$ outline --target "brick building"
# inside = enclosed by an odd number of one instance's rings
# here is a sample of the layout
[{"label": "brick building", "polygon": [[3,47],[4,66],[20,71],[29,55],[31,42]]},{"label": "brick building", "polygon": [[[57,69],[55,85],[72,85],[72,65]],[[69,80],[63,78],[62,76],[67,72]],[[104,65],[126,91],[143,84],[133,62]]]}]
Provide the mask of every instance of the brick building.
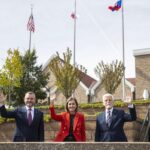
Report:
[{"label": "brick building", "polygon": [[[104,88],[102,88],[100,81],[97,81],[88,75],[86,74],[84,74],[84,76],[79,85],[75,91],[75,96],[77,99],[79,103],[83,103],[98,102],[101,100],[102,100],[102,95],[107,92],[105,92]],[[48,66],[50,62],[53,57],[53,55],[46,63],[43,67],[43,72],[46,73],[50,72],[49,80],[49,84],[48,82],[47,88],[49,93],[53,93],[55,90],[56,97],[57,95],[56,101],[58,105],[61,104],[65,104],[63,103],[67,100],[66,99],[60,91],[58,91],[55,85],[55,81],[56,81],[55,77],[51,71],[50,70]],[[125,88],[127,96],[131,96],[134,100],[135,88],[135,78],[127,78],[125,81]],[[120,84],[116,91],[114,95],[115,99],[122,99],[122,84]],[[48,98],[45,100],[48,101]]]},{"label": "brick building", "polygon": [[150,47],[148,50],[148,48],[146,49],[138,49],[133,51],[133,54],[135,58],[135,62],[136,78],[136,99],[140,99],[142,98],[143,100],[143,92],[146,88],[150,93]]},{"label": "brick building", "polygon": [[[74,94],[77,99],[79,103],[86,103],[91,102],[91,100],[90,91],[93,86],[97,81],[91,77],[86,74],[83,73],[84,76],[76,89]],[[56,96],[57,96],[56,101],[57,104],[60,105],[65,103],[66,102],[66,98],[64,96],[60,91],[56,89],[55,83],[56,79],[54,75],[50,70],[48,66],[50,62],[53,57],[53,55],[46,63],[43,67],[43,71],[44,73],[48,73],[50,74],[49,79],[48,86],[47,84],[47,89],[49,89],[49,93],[51,93],[55,92]]]},{"label": "brick building", "polygon": [[[93,102],[97,102],[103,99],[102,98],[102,97],[106,92],[102,86],[101,85],[100,81],[98,82],[93,86],[92,91],[93,98]],[[129,96],[133,98],[131,99],[135,99],[135,78],[126,78],[125,81],[125,88],[126,96]],[[121,83],[116,90],[114,94],[113,94],[116,100],[118,99],[122,99],[123,98],[122,96],[123,94],[122,83]]]}]

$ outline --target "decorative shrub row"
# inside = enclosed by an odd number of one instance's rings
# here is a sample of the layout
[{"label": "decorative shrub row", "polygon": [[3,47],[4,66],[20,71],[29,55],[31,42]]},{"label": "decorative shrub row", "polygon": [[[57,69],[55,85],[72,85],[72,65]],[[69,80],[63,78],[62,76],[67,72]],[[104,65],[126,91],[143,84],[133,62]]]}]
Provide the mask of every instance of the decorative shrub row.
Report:
[{"label": "decorative shrub row", "polygon": [[[104,108],[103,104],[101,103],[103,102],[97,102],[97,103],[81,104],[79,104],[79,107],[83,109],[96,108]],[[135,100],[134,99],[133,104],[138,105],[143,105],[147,104],[148,105],[150,104],[150,100]],[[116,100],[114,104],[115,107],[122,107],[127,106],[127,103],[124,102],[120,100]],[[14,122],[14,119],[8,118],[4,118],[0,116],[0,124],[4,123],[5,122]],[[44,122],[50,122],[51,118],[49,114],[44,114]],[[47,110],[49,109],[49,106],[47,105],[43,106],[37,106],[38,109]],[[93,116],[93,117],[98,115],[101,112],[95,112],[95,114],[91,115],[85,113],[83,114],[87,117],[89,116]],[[64,109],[64,106],[61,105],[61,106],[56,105],[55,108],[58,109]]]}]

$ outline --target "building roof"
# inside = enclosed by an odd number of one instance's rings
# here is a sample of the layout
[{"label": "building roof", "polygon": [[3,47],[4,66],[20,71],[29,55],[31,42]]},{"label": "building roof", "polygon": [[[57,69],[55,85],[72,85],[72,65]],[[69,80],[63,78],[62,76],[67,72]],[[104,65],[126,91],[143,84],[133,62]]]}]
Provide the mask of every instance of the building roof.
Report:
[{"label": "building roof", "polygon": [[52,55],[46,62],[42,67],[43,70],[45,70],[48,66],[51,61],[55,56],[56,55]]},{"label": "building roof", "polygon": [[[97,81],[93,78],[85,73],[81,72],[83,75],[83,79],[82,77],[81,81],[87,88],[91,88]],[[43,70],[45,70],[47,66],[48,66],[51,61],[56,55],[52,55],[47,61],[44,65],[43,68]],[[63,61],[63,59],[60,60]]]},{"label": "building roof", "polygon": [[143,49],[139,49],[133,50],[133,55],[135,56],[146,55],[150,54],[150,48],[147,48]]},{"label": "building roof", "polygon": [[126,80],[128,80],[131,84],[135,86],[136,84],[136,78],[126,78]]},{"label": "building roof", "polygon": [[87,88],[89,88],[94,85],[97,81],[95,79],[88,75],[82,72],[83,74],[83,79],[82,77],[81,81]]}]

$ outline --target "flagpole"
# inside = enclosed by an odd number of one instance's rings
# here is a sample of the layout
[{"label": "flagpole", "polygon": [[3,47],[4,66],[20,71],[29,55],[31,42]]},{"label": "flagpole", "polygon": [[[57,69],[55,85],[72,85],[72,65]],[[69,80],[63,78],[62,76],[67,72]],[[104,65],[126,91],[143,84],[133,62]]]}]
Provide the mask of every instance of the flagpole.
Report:
[{"label": "flagpole", "polygon": [[75,14],[74,23],[74,43],[73,56],[73,64],[75,67],[76,61],[76,0],[74,2],[74,16]]},{"label": "flagpole", "polygon": [[[32,31],[30,29],[29,38],[29,52],[31,49],[31,36],[32,32],[31,34]],[[31,3],[31,5],[31,16],[32,14],[33,7]]]},{"label": "flagpole", "polygon": [[30,30],[29,37],[29,52],[31,48],[31,32]]},{"label": "flagpole", "polygon": [[123,73],[122,86],[123,97],[122,97],[124,101],[125,99],[126,94],[124,93],[126,93],[125,90],[125,68],[126,70],[125,65],[125,51],[124,38],[124,5],[123,0],[122,1],[122,59],[124,67]]},{"label": "flagpole", "polygon": [[[76,59],[76,18],[77,20],[76,15],[76,0],[74,0],[74,13],[73,11],[74,15],[72,18],[74,19],[74,31],[73,44],[73,65],[75,69]],[[72,97],[75,98],[75,89],[72,93]]]}]

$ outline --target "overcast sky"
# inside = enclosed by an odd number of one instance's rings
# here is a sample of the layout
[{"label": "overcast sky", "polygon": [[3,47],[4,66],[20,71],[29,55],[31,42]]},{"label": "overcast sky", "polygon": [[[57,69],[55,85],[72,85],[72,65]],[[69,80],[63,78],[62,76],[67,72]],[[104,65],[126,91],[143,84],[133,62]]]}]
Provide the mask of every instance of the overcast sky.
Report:
[{"label": "overcast sky", "polygon": [[[33,4],[33,13],[35,25],[35,31],[32,35],[32,48],[36,48],[38,59],[38,64],[45,64],[48,59],[57,51],[61,54],[66,51],[67,47],[73,50],[73,36],[74,31],[73,24],[73,20],[70,16],[74,9],[74,0],[0,0],[0,63],[0,67],[2,66],[6,57],[8,48],[14,49],[18,48],[23,55],[29,46],[29,31],[27,31],[27,24],[31,11],[31,4]],[[102,60],[105,62],[110,62],[116,59],[122,60],[122,32],[121,11],[115,12],[111,12],[108,8],[108,6],[113,5],[116,0],[77,0],[77,12],[78,16],[76,30],[77,28],[76,39],[76,60],[77,64],[81,64],[87,68],[88,74],[95,78],[94,67]],[[150,48],[150,0],[124,0],[124,11],[125,51],[125,55],[126,77],[135,77],[135,64],[133,54],[133,50],[137,49]]]}]

